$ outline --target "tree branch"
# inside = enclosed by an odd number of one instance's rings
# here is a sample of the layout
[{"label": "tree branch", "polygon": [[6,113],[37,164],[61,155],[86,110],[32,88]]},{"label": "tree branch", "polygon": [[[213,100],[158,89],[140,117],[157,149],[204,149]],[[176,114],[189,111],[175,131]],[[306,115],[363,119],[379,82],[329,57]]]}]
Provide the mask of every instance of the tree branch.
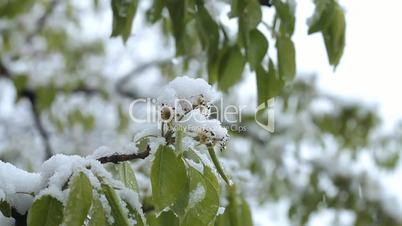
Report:
[{"label": "tree branch", "polygon": [[9,71],[5,66],[1,60],[0,63],[0,77],[2,76],[8,79],[10,79],[11,76]]},{"label": "tree branch", "polygon": [[23,97],[27,98],[30,102],[31,106],[31,110],[35,125],[41,137],[44,144],[45,150],[45,158],[46,160],[50,158],[53,154],[53,152],[50,145],[48,132],[45,129],[42,122],[38,108],[36,100],[36,93],[33,91],[25,89],[21,93],[21,97]]},{"label": "tree branch", "polygon": [[128,161],[136,159],[144,159],[150,155],[150,152],[151,150],[149,146],[147,146],[146,150],[142,152],[133,154],[114,154],[110,156],[107,156],[96,159],[103,164],[108,163],[112,163],[116,164],[120,162]]},{"label": "tree branch", "polygon": [[[33,119],[36,127],[41,137],[44,144],[45,152],[45,158],[48,159],[53,155],[53,152],[50,145],[49,138],[48,134],[43,125],[38,108],[36,100],[36,93],[28,88],[24,88],[20,93],[19,95],[24,98],[28,99],[31,105],[31,110]],[[10,71],[8,69],[0,60],[0,75],[6,78],[7,79],[12,80]]]},{"label": "tree branch", "polygon": [[103,94],[102,90],[96,88],[88,87],[84,85],[85,86],[79,86],[75,88],[71,89],[67,89],[67,90],[63,88],[56,88],[57,92],[63,94],[63,93],[70,94],[81,93],[87,95],[101,95]]},{"label": "tree branch", "polygon": [[44,13],[38,20],[36,23],[36,26],[34,31],[27,35],[26,40],[29,44],[30,43],[33,37],[37,34],[41,32],[45,26],[48,19],[52,13],[55,7],[56,7],[60,0],[52,0],[49,4]]},{"label": "tree branch", "polygon": [[124,87],[134,76],[139,74],[148,69],[155,66],[167,65],[172,63],[172,58],[169,58],[165,59],[157,60],[145,63],[134,68],[125,75],[117,82],[116,87],[117,92],[121,95],[129,98],[134,99],[138,98],[138,94],[134,92],[124,89]]}]

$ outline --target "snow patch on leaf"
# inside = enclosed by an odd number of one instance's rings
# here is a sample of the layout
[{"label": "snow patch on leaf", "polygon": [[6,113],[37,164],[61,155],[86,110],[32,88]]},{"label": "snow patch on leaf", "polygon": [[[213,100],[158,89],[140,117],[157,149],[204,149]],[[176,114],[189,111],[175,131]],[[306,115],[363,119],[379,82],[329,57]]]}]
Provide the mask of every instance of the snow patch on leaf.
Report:
[{"label": "snow patch on leaf", "polygon": [[206,191],[204,187],[201,183],[198,183],[196,188],[192,191],[191,190],[189,201],[188,207],[191,208],[195,207],[194,206],[205,198],[205,195]]}]

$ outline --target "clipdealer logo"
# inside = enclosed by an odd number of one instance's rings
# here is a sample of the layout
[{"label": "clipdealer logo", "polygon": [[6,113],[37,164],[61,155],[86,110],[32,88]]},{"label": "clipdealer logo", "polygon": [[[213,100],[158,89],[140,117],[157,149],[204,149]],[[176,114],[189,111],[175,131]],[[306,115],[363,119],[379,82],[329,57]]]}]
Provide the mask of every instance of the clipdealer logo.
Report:
[{"label": "clipdealer logo", "polygon": [[[172,104],[171,108],[167,108],[172,112],[165,112],[166,108],[162,105],[159,104],[155,98],[140,98],[131,102],[129,109],[129,115],[132,121],[136,123],[157,123],[164,120],[162,113],[169,115],[167,121],[174,121],[179,119],[173,116],[177,115],[176,109],[181,109],[188,112],[194,109],[192,103],[185,99],[178,99]],[[243,125],[243,111],[247,108],[246,104],[241,106],[237,105],[224,105],[223,100],[221,99],[208,107],[208,111],[210,111],[210,116],[221,121],[228,130],[241,133],[247,131],[247,126]],[[256,124],[266,131],[273,133],[275,129],[275,114],[274,110],[275,100],[276,99],[272,98],[256,107],[253,116]],[[191,118],[179,117],[181,123],[185,122]],[[196,118],[190,120],[198,120]]]}]

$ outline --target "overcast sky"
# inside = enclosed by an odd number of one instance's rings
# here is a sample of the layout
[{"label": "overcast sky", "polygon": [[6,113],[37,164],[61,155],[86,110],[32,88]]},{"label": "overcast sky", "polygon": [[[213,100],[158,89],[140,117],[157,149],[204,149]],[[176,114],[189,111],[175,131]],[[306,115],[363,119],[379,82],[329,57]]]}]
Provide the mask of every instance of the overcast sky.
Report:
[{"label": "overcast sky", "polygon": [[[344,0],[339,1],[346,11],[347,32],[345,53],[335,73],[329,65],[325,53],[325,49],[321,35],[306,36],[307,26],[305,21],[297,19],[296,32],[294,39],[296,43],[298,70],[302,72],[317,72],[321,89],[331,91],[342,96],[361,99],[377,107],[383,117],[388,127],[392,126],[398,119],[402,119],[402,86],[402,35],[401,28],[402,16],[400,12],[402,5],[402,0],[384,0],[380,1],[368,0]],[[297,15],[299,19],[308,17],[312,13],[313,7],[310,1],[297,1]]]}]

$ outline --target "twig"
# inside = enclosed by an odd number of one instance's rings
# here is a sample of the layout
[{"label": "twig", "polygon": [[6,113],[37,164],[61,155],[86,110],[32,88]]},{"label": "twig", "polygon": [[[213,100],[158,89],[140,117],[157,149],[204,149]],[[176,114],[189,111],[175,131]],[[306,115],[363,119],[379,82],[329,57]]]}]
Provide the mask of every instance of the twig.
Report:
[{"label": "twig", "polygon": [[102,90],[95,88],[93,88],[85,86],[81,86],[71,89],[67,89],[67,90],[63,88],[56,88],[56,91],[59,93],[69,93],[67,94],[74,93],[81,93],[87,95],[102,95]]},{"label": "twig", "polygon": [[38,108],[36,100],[36,93],[33,91],[26,89],[21,92],[21,97],[25,97],[26,98],[30,101],[31,105],[31,110],[35,125],[41,137],[45,147],[45,159],[48,159],[54,154],[50,145],[48,132],[45,129],[42,122]]},{"label": "twig", "polygon": [[[169,65],[173,63],[172,60],[174,58],[173,56],[168,58],[150,61],[140,65],[134,68],[125,75],[117,82],[116,87],[117,92],[121,95],[130,98],[134,99],[138,98],[138,94],[134,92],[130,91],[124,89],[124,86],[135,76],[142,73],[143,72],[150,68],[157,66]],[[201,57],[198,55],[194,55],[196,56],[187,56],[182,58],[183,60],[194,59]]]},{"label": "twig", "polygon": [[96,159],[103,164],[108,163],[112,163],[116,164],[120,162],[128,161],[136,159],[144,159],[150,155],[150,152],[151,150],[149,146],[147,146],[146,150],[142,152],[133,154],[114,154],[110,156],[107,156]]},{"label": "twig", "polygon": [[124,89],[124,87],[134,76],[139,74],[148,69],[155,66],[167,65],[172,63],[172,58],[166,58],[168,59],[157,60],[145,63],[134,68],[125,75],[117,82],[116,87],[117,92],[121,95],[129,98],[134,99],[138,98],[138,94],[134,92]]},{"label": "twig", "polygon": [[[41,137],[45,147],[45,158],[48,159],[53,155],[53,152],[50,145],[49,138],[48,134],[43,125],[38,108],[36,100],[36,95],[35,91],[33,91],[27,88],[25,88],[20,92],[20,96],[25,98],[28,99],[31,105],[31,110],[34,122],[37,129]],[[0,61],[0,75],[10,80],[11,80],[11,73],[5,65]]]},{"label": "twig", "polygon": [[11,76],[9,71],[5,66],[1,60],[0,62],[0,77],[3,76],[8,79],[10,79],[10,75]]},{"label": "twig", "polygon": [[38,20],[36,23],[36,27],[34,31],[27,35],[26,40],[29,44],[30,43],[33,37],[37,34],[41,32],[45,26],[48,19],[52,13],[54,9],[59,2],[59,0],[52,0],[44,13]]}]

